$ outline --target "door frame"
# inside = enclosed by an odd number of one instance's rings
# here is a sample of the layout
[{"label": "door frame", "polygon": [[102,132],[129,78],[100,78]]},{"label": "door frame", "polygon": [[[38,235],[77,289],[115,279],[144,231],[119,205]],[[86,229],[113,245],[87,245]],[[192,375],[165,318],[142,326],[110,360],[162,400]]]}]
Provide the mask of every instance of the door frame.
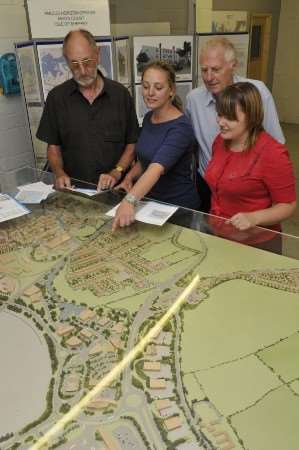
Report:
[{"label": "door frame", "polygon": [[270,48],[271,37],[272,15],[271,13],[250,13],[249,28],[249,52],[247,72],[249,72],[250,57],[251,49],[251,44],[252,36],[251,29],[252,31],[253,20],[255,17],[260,18],[266,18],[265,25],[265,35],[263,39],[262,46],[262,63],[261,76],[260,78],[266,85],[268,81],[268,67]]}]

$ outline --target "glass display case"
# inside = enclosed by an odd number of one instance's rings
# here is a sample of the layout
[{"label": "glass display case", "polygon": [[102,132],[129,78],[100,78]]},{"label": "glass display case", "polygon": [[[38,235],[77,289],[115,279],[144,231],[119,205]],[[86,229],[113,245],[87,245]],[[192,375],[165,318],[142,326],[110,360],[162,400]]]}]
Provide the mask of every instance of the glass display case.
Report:
[{"label": "glass display case", "polygon": [[[88,197],[83,191],[56,191],[38,205],[27,204],[31,214],[0,224],[0,418],[0,446],[1,450],[26,449],[91,449],[266,450],[298,450],[299,390],[299,259],[287,256],[288,248],[299,255],[299,238],[281,235],[283,255],[253,247],[261,245],[261,235],[269,241],[269,230],[257,228],[245,235],[236,234],[224,220],[193,211],[180,208],[162,228],[137,222],[127,228],[111,232],[111,219],[105,213],[120,201],[122,194],[107,192]],[[53,183],[52,174],[25,168],[0,177],[1,191],[15,197],[19,186],[35,182]],[[87,189],[95,187],[74,180],[73,184]]]}]

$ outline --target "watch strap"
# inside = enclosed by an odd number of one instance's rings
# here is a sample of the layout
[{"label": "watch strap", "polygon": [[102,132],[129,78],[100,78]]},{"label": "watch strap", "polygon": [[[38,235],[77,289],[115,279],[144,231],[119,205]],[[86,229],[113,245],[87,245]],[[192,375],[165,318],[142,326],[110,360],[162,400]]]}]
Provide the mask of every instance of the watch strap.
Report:
[{"label": "watch strap", "polygon": [[136,196],[130,193],[127,193],[125,197],[124,198],[127,202],[134,206],[134,207],[138,205],[139,200],[135,197]]}]

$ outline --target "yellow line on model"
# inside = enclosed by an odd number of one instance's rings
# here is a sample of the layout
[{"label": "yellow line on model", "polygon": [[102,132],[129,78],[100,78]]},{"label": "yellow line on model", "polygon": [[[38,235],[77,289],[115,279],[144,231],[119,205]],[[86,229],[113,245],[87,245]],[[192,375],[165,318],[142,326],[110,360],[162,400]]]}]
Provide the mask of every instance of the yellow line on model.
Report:
[{"label": "yellow line on model", "polygon": [[197,275],[162,317],[153,327],[129,353],[125,355],[121,362],[116,366],[88,393],[82,398],[78,404],[71,408],[71,410],[67,413],[42,437],[32,446],[31,445],[30,450],[40,450],[58,433],[64,428],[66,424],[75,419],[97,394],[112,383],[120,374],[137,356],[141,352],[142,352],[152,339],[155,338],[172,316],[176,313],[199,282],[199,275]]}]

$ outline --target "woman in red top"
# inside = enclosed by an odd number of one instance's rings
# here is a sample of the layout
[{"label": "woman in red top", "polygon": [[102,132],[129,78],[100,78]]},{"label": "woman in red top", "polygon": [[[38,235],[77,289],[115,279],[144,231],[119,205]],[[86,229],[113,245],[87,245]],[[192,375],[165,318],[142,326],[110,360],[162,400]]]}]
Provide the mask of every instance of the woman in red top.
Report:
[{"label": "woman in red top", "polygon": [[[213,144],[212,158],[205,173],[205,179],[210,187],[212,194],[210,214],[227,218],[235,230],[248,230],[259,225],[273,230],[280,231],[280,222],[288,218],[294,213],[296,206],[295,180],[293,170],[286,147],[278,142],[263,130],[263,112],[262,101],[258,90],[253,84],[246,82],[240,82],[229,86],[217,96],[216,104],[220,131]],[[267,238],[260,236],[259,240],[271,239],[273,233]]]}]

